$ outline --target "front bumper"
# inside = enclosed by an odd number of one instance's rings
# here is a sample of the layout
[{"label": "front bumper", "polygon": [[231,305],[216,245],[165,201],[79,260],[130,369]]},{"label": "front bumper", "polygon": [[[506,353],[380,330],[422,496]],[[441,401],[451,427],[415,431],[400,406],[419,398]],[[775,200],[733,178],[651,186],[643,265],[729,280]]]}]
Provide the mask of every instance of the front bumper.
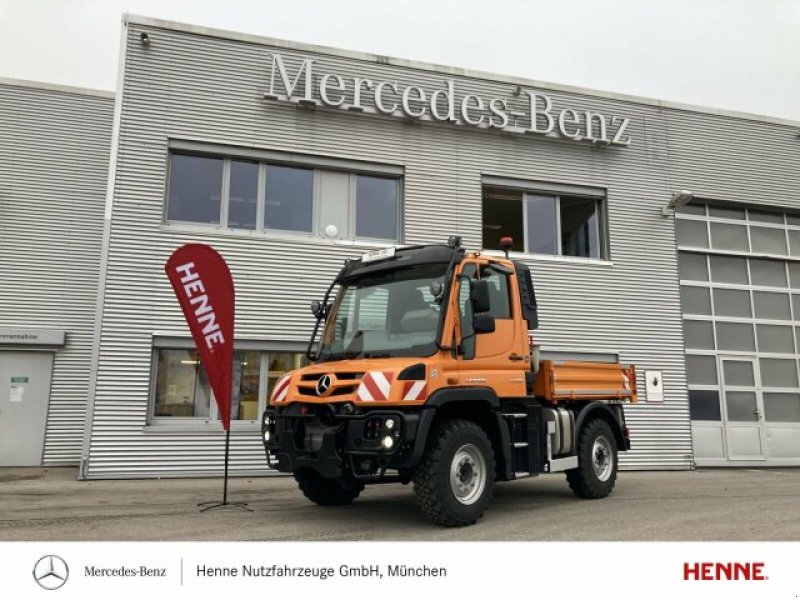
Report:
[{"label": "front bumper", "polygon": [[[337,411],[335,405],[304,405],[295,403],[281,410],[267,409],[262,420],[262,437],[269,462],[273,456],[280,472],[294,473],[302,469],[311,469],[328,478],[364,478],[380,474],[389,469],[402,469],[412,461],[416,445],[420,415],[387,408],[354,414]],[[391,438],[391,444],[385,440]]]}]

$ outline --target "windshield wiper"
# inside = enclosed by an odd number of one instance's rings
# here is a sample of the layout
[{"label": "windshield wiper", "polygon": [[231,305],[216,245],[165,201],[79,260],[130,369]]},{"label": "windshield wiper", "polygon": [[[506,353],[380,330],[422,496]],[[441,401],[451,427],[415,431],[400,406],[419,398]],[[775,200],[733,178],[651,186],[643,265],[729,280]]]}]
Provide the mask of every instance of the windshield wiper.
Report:
[{"label": "windshield wiper", "polygon": [[357,358],[389,358],[393,355],[387,352],[374,352],[352,351],[346,351],[348,352],[336,353],[323,353],[322,359],[327,361],[350,360]]}]

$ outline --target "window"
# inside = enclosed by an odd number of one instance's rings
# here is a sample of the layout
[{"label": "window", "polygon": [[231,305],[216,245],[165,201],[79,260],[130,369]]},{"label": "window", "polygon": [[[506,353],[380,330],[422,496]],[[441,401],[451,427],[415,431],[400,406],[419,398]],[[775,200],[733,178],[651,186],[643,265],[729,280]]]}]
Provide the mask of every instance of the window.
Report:
[{"label": "window", "polygon": [[746,259],[737,257],[711,255],[710,258],[711,276],[712,282],[721,283],[738,284],[747,285],[748,281],[747,264]]},{"label": "window", "polygon": [[683,312],[688,314],[711,315],[711,302],[708,287],[703,287],[681,286],[681,303]]},{"label": "window", "polygon": [[707,263],[705,254],[699,254],[680,252],[679,259],[680,279],[685,280],[708,281],[709,277]]},{"label": "window", "polygon": [[390,240],[396,240],[398,236],[398,187],[395,179],[358,175],[356,179],[356,237]]},{"label": "window", "polygon": [[704,221],[686,220],[681,219],[676,222],[677,233],[676,231],[678,245],[683,246],[705,248],[709,248],[707,226]]},{"label": "window", "polygon": [[760,259],[750,259],[750,268],[751,278],[753,285],[762,286],[783,287],[787,287],[787,282],[785,262],[781,261]]},{"label": "window", "polygon": [[522,208],[527,217],[524,221],[526,229],[525,251],[530,253],[554,255],[558,253],[557,218],[558,213],[557,198],[552,196],[545,196],[526,194]]},{"label": "window", "polygon": [[[376,175],[302,165],[273,164],[259,161],[172,152],[170,156],[167,201],[165,216],[167,222],[205,224],[232,230],[304,235],[332,239],[339,239],[396,242],[401,241],[401,178],[397,175]],[[389,172],[398,171],[397,167],[386,167]]]},{"label": "window", "polygon": [[[155,421],[181,419],[197,421],[214,421],[219,418],[208,378],[195,349],[191,348],[160,348],[155,349],[155,368],[152,417]],[[288,371],[305,365],[308,361],[303,353],[265,352],[254,350],[234,351],[232,377],[231,419],[235,421],[258,421],[265,405],[261,400],[267,397],[278,378]]]},{"label": "window", "polygon": [[264,219],[264,228],[273,229],[306,232],[312,232],[313,216],[313,170],[307,169],[270,165],[266,166],[266,185]]},{"label": "window", "polygon": [[742,225],[735,225],[711,222],[710,226],[711,234],[712,248],[722,250],[748,252],[747,228]]},{"label": "window", "polygon": [[746,290],[716,288],[713,290],[714,304],[714,308],[716,316],[725,317],[737,317],[750,318],[752,315],[751,307],[750,292]]},{"label": "window", "polygon": [[170,161],[170,174],[168,190],[168,202],[167,219],[171,221],[182,221],[213,224],[220,224],[223,172],[223,161],[219,158],[173,154]]},{"label": "window", "polygon": [[530,193],[520,190],[486,186],[483,190],[483,247],[489,249],[500,249],[500,239],[509,236],[513,238],[513,251],[535,254],[568,256],[590,258],[601,258],[604,251],[602,213],[603,201],[597,198],[550,194]]},{"label": "window", "polygon": [[725,392],[727,415],[728,421],[754,422],[758,420],[756,393],[748,391],[732,391],[728,390]]},{"label": "window", "polygon": [[755,227],[751,226],[750,231],[753,252],[782,255],[787,255],[787,247],[783,229],[768,228],[764,227]]},{"label": "window", "polygon": [[716,360],[715,356],[705,355],[686,355],[687,380],[690,385],[717,385],[717,373]]},{"label": "window", "polygon": [[716,322],[717,347],[721,350],[736,351],[755,351],[755,338],[752,324],[743,323]]},{"label": "window", "polygon": [[791,311],[789,295],[787,294],[759,291],[753,291],[753,299],[754,309],[756,318],[771,320],[791,320]]},{"label": "window", "polygon": [[748,360],[723,360],[723,370],[724,382],[726,386],[740,386],[751,387],[755,386],[755,380],[752,361]]},{"label": "window", "polygon": [[721,421],[721,414],[719,398],[719,392],[715,390],[689,390],[690,420]]},{"label": "window", "polygon": [[403,268],[351,278],[341,283],[323,337],[319,355],[326,360],[358,357],[430,356],[436,349],[435,338],[441,315],[441,307],[428,292],[433,282],[443,282],[447,265],[443,263],[431,263],[414,269]]},{"label": "window", "polygon": [[489,314],[497,319],[508,319],[512,318],[510,304],[508,281],[508,276],[488,267],[482,267],[480,271],[480,279],[487,281],[489,290],[490,306]]},{"label": "window", "polygon": [[781,422],[800,423],[800,395],[793,393],[772,393],[764,392],[763,397],[765,412],[765,420],[768,422]]},{"label": "window", "polygon": [[764,387],[798,387],[798,381],[797,368],[794,360],[761,358],[759,362],[760,366],[761,382]]},{"label": "window", "polygon": [[704,321],[684,320],[685,340],[685,344],[687,348],[703,349],[714,350],[714,335],[712,323],[708,321]]},{"label": "window", "polygon": [[228,223],[228,227],[252,230],[256,229],[257,211],[258,164],[250,162],[231,161]]}]

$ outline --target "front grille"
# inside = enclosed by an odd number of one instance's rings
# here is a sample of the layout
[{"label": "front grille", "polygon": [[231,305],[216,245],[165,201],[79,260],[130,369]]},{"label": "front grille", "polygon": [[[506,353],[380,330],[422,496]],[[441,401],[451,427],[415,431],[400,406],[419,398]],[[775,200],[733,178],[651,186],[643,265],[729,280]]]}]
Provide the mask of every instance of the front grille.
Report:
[{"label": "front grille", "polygon": [[352,372],[348,373],[336,373],[337,379],[342,380],[359,380],[363,377],[364,373],[362,372]]},{"label": "front grille", "polygon": [[343,386],[334,389],[330,395],[333,396],[347,395],[355,392],[357,386]]},{"label": "front grille", "polygon": [[[351,380],[360,380],[364,374],[363,372],[332,372],[331,374],[338,380],[342,381]],[[317,381],[326,373],[307,374],[309,373],[301,375],[301,381]]]},{"label": "front grille", "polygon": [[[332,390],[329,396],[338,396],[351,394],[355,392],[357,386],[353,385],[344,385],[346,386],[337,387]],[[301,395],[313,396],[317,396],[316,388],[309,386],[298,386],[298,390]]]}]

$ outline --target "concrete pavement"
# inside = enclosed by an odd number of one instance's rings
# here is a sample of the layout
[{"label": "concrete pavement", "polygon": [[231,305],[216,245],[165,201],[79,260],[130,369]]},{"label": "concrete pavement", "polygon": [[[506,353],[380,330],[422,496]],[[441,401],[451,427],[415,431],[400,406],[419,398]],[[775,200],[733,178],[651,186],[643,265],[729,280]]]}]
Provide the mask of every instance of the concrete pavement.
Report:
[{"label": "concrete pavement", "polygon": [[75,468],[0,469],[0,540],[499,540],[800,540],[800,469],[737,469],[684,472],[621,472],[613,495],[603,500],[590,501],[574,498],[560,473],[497,485],[489,511],[477,525],[460,529],[444,529],[428,523],[416,508],[411,486],[388,484],[367,488],[353,505],[344,507],[319,507],[307,501],[288,477],[236,478],[230,482],[230,500],[248,502],[253,512],[233,510],[198,513],[196,502],[217,499],[221,494],[221,479],[77,481]]}]

